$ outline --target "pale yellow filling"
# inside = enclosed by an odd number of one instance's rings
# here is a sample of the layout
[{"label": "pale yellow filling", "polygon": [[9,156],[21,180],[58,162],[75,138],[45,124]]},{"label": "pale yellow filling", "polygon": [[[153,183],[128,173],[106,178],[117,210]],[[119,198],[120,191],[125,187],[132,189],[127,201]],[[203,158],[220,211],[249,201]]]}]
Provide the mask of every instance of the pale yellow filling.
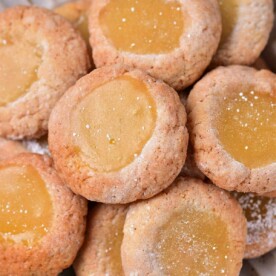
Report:
[{"label": "pale yellow filling", "polygon": [[104,34],[113,44],[118,50],[123,51],[140,54],[160,54],[167,53],[172,51],[180,46],[180,38],[183,33],[184,27],[184,22],[183,13],[180,2],[175,0],[171,1],[159,0],[110,0],[106,6],[100,11],[99,21]]},{"label": "pale yellow filling", "polygon": [[248,91],[241,91],[238,93],[233,92],[233,96],[225,97],[223,102],[221,105],[216,127],[217,127],[219,139],[227,152],[236,160],[242,163],[249,168],[256,168],[268,165],[276,161],[276,102],[275,98],[267,94],[257,92],[249,89]]},{"label": "pale yellow filling", "polygon": [[166,224],[161,228],[156,247],[156,256],[158,260],[160,270],[166,275],[176,276],[183,275],[189,276],[204,275],[232,275],[235,268],[235,263],[232,258],[234,253],[230,246],[231,241],[228,232],[226,223],[214,214],[200,211],[194,208],[188,206],[183,211],[174,214]]},{"label": "pale yellow filling", "polygon": [[76,153],[87,156],[92,162],[94,170],[100,172],[109,172],[118,170],[130,164],[141,152],[144,146],[150,138],[154,130],[156,119],[156,112],[155,103],[145,83],[144,82],[129,76],[121,76],[96,88],[77,105],[71,118],[71,123],[72,135],[76,145]]},{"label": "pale yellow filling", "polygon": [[50,228],[52,220],[53,208],[51,198],[43,180],[37,170],[31,166],[8,165],[10,166],[0,166],[0,243],[8,242],[17,243],[23,243],[24,245],[31,246],[45,235],[46,235]]},{"label": "pale yellow filling", "polygon": [[39,67],[42,62],[41,51],[37,46],[22,39],[17,39],[1,38],[0,36],[0,54],[1,58],[0,67],[0,107],[8,104],[16,100],[27,93],[33,83],[38,80],[37,71]]}]

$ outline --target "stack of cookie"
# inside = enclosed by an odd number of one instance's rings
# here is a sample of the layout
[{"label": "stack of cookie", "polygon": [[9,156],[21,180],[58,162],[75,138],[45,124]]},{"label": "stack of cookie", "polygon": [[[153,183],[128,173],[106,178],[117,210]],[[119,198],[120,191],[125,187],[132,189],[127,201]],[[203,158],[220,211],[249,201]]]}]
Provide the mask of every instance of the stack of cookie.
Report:
[{"label": "stack of cookie", "polygon": [[[260,256],[276,248],[276,76],[258,59],[267,42],[273,23],[273,1],[267,0],[82,0],[63,5],[52,11],[36,7],[18,6],[7,9],[0,14],[0,269],[0,275],[55,275],[73,264],[77,275],[239,275],[243,259]],[[48,140],[49,154],[36,154],[28,151],[41,136]]]}]

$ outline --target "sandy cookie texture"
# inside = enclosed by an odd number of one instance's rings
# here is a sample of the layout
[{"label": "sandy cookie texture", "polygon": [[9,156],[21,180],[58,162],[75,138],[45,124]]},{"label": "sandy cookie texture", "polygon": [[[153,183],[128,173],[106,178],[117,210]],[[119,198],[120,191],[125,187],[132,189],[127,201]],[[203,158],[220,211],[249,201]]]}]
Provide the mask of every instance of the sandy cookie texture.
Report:
[{"label": "sandy cookie texture", "polygon": [[[185,161],[188,139],[188,134],[185,126],[186,122],[186,118],[185,109],[175,91],[161,81],[157,81],[139,70],[129,71],[121,67],[112,66],[99,69],[80,79],[62,98],[58,103],[52,112],[49,125],[49,148],[55,162],[55,165],[62,177],[74,192],[82,195],[90,200],[98,201],[106,203],[126,203],[140,199],[148,198],[158,193],[170,185],[179,173]],[[88,95],[97,87],[120,76],[130,76],[145,83],[154,102],[157,115],[153,133],[142,149],[141,153],[129,164],[119,170],[101,173],[91,168],[99,166],[87,155],[81,154],[76,148],[75,140],[78,134],[74,134],[70,122],[72,113],[81,99]]]},{"label": "sandy cookie texture", "polygon": [[242,65],[249,65],[255,62],[267,44],[268,38],[273,26],[273,20],[274,16],[273,9],[273,0],[239,0],[241,1],[233,0],[220,0],[220,2],[230,2],[226,8],[227,12],[222,13],[222,22],[232,19],[231,20],[232,27],[227,27],[231,29],[231,30],[225,39],[221,42],[212,62],[212,66],[237,64]]},{"label": "sandy cookie texture", "polygon": [[[205,179],[205,175],[201,172],[197,166],[195,161],[193,148],[190,142],[189,142],[187,151],[187,155],[185,163],[181,170],[180,175],[181,176],[186,177],[184,176],[189,176],[194,178],[198,178],[202,180],[204,180]],[[188,95],[187,91],[182,91],[184,92],[179,93],[180,99],[182,103],[185,107],[186,108],[187,101]]]},{"label": "sandy cookie texture", "polygon": [[121,245],[123,237],[123,229],[128,206],[122,205],[98,205],[89,212],[86,238],[82,247],[74,263],[74,268],[76,273],[81,276],[92,275],[123,275],[121,259]]},{"label": "sandy cookie texture", "polygon": [[36,168],[45,182],[53,203],[53,214],[51,227],[46,235],[30,247],[19,243],[5,243],[1,242],[0,247],[0,275],[56,275],[64,269],[70,266],[75,258],[77,253],[83,242],[86,223],[87,203],[84,199],[79,196],[73,194],[64,184],[60,179],[56,172],[52,167],[52,163],[49,157],[26,153],[22,153],[16,157],[7,161],[1,161],[0,166],[6,166],[10,164],[23,166],[30,165]]},{"label": "sandy cookie texture", "polygon": [[29,138],[39,137],[47,131],[50,112],[57,101],[68,88],[75,83],[76,80],[88,72],[89,64],[89,60],[85,43],[69,22],[60,16],[43,8],[18,6],[13,8],[7,9],[0,14],[0,32],[20,41],[21,37],[41,50],[41,63],[37,70],[37,79],[31,85],[26,94],[14,101],[4,106],[0,106],[0,136],[19,139],[24,137]]},{"label": "sandy cookie texture", "polygon": [[221,19],[217,0],[196,0],[178,1],[180,2],[184,20],[184,26],[183,33],[180,38],[180,43],[178,47],[167,53],[161,54],[137,54],[118,50],[104,34],[100,24],[99,16],[102,10],[110,0],[93,1],[90,9],[89,20],[90,42],[93,49],[93,57],[96,67],[101,67],[105,65],[118,64],[123,64],[131,68],[135,68],[140,69],[148,73],[157,79],[162,79],[176,90],[180,90],[194,83],[202,74],[210,62],[218,46],[221,32]]},{"label": "sandy cookie texture", "polygon": [[231,66],[227,67],[220,67],[209,73],[199,82],[194,87],[188,98],[187,110],[188,114],[188,123],[190,138],[194,148],[194,153],[196,163],[199,168],[212,182],[220,187],[230,191],[234,190],[242,192],[253,192],[262,194],[275,191],[276,183],[276,162],[257,168],[249,168],[237,161],[225,150],[218,137],[218,132],[216,128],[216,119],[219,115],[220,111],[220,107],[223,102],[225,97],[244,90],[251,89],[275,97],[276,87],[276,78],[274,74],[265,70],[258,71],[252,68],[240,66]]},{"label": "sandy cookie texture", "polygon": [[[163,263],[159,255],[163,250],[169,250],[169,247],[163,247],[164,241],[162,237],[162,229],[166,228],[170,220],[181,213],[195,209],[204,212],[208,215],[212,214],[212,218],[219,218],[227,227],[226,235],[222,237],[225,244],[229,244],[225,267],[221,268],[229,275],[238,275],[242,264],[242,260],[244,253],[246,234],[246,223],[240,207],[236,201],[230,197],[228,193],[212,185],[206,184],[199,180],[188,178],[178,178],[170,188],[152,199],[136,203],[129,208],[124,228],[124,237],[122,247],[122,259],[124,271],[126,275],[136,274],[147,275],[168,275],[172,270]],[[184,263],[184,270],[188,273],[190,265],[200,256],[207,262],[202,263],[202,258],[199,265],[206,265],[208,268],[209,255],[207,247],[200,245],[202,241],[198,243],[197,236],[199,233],[195,229],[192,245],[194,242],[197,246],[189,245],[189,233],[182,233],[180,238],[176,232],[172,233],[168,233],[167,237],[171,237],[171,244],[184,242],[185,246],[181,249],[187,251],[187,259],[183,258],[178,254],[184,254],[177,251],[174,262],[170,262],[171,267],[176,267],[179,262]],[[183,218],[183,223],[192,223],[187,221]],[[217,267],[213,266],[214,272]],[[186,237],[183,241],[181,237]],[[204,271],[196,271],[199,273]]]}]

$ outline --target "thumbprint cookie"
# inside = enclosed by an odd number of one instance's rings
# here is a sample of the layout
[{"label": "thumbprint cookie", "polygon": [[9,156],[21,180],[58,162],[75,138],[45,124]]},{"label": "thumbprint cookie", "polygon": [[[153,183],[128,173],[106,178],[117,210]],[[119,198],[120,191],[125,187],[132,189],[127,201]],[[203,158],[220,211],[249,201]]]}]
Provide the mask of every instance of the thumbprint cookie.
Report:
[{"label": "thumbprint cookie", "polygon": [[60,16],[42,8],[17,6],[6,10],[0,13],[0,54],[1,58],[0,67],[0,136],[19,139],[24,138],[36,138],[42,135],[47,131],[49,115],[56,102],[60,97],[76,80],[87,72],[89,65],[89,60],[85,43],[69,22]]},{"label": "thumbprint cookie", "polygon": [[154,78],[163,80],[175,89],[180,90],[194,83],[202,74],[210,62],[218,46],[221,33],[221,21],[219,7],[217,0],[174,0],[170,1],[164,0],[96,0],[91,3],[89,15],[89,23],[90,41],[93,51],[93,57],[96,67],[101,67],[105,65],[118,64],[123,64],[132,68],[138,68],[152,75]]},{"label": "thumbprint cookie", "polygon": [[227,65],[236,64],[249,65],[255,62],[263,50],[268,40],[273,24],[274,13],[273,12],[273,0],[218,0],[220,7],[222,18],[222,36],[218,50],[213,60],[213,66],[220,65]]},{"label": "thumbprint cookie", "polygon": [[245,254],[245,258],[255,258],[265,254],[276,247],[276,198],[269,198],[265,197],[257,196],[251,193],[246,193],[246,194],[234,192],[233,194],[237,199],[242,207],[247,220],[247,240]]},{"label": "thumbprint cookie", "polygon": [[185,162],[188,139],[188,134],[185,126],[186,120],[186,112],[176,92],[171,88],[161,81],[157,81],[148,75],[138,70],[129,71],[121,67],[114,66],[99,68],[78,81],[73,87],[68,90],[55,107],[51,115],[49,123],[49,148],[54,160],[57,169],[64,180],[74,192],[83,196],[90,200],[108,203],[126,203],[140,199],[149,198],[167,188],[177,176]]},{"label": "thumbprint cookie", "polygon": [[216,185],[229,191],[250,192],[260,194],[275,191],[276,186],[276,76],[272,72],[265,70],[258,71],[253,68],[241,66],[230,66],[228,67],[220,67],[211,72],[195,85],[189,96],[187,106],[189,121],[190,137],[194,147],[195,160],[200,170]]},{"label": "thumbprint cookie", "polygon": [[74,267],[75,271],[78,276],[95,275],[123,276],[124,275],[122,267],[121,256],[121,246],[123,238],[123,229],[128,206],[122,205],[98,205],[89,211],[87,226],[87,231],[84,243],[74,263]]},{"label": "thumbprint cookie", "polygon": [[28,153],[23,153],[0,163],[0,275],[56,275],[64,269],[71,265],[77,253],[83,242],[86,222],[87,204],[86,200],[72,193],[60,179],[56,172],[51,166],[51,162],[49,157]]},{"label": "thumbprint cookie", "polygon": [[238,275],[241,267],[244,254],[246,235],[246,222],[241,208],[235,199],[226,192],[213,185],[206,184],[199,180],[188,178],[178,178],[166,191],[148,200],[139,202],[130,206],[125,220],[123,241],[121,249],[123,269],[126,275]]}]

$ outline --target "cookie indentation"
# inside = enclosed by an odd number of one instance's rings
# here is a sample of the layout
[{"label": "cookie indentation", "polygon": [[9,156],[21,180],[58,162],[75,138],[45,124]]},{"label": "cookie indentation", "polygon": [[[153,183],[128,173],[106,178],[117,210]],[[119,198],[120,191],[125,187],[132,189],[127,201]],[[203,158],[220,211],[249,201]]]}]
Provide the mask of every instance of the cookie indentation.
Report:
[{"label": "cookie indentation", "polygon": [[198,275],[206,273],[210,273],[216,275],[226,275],[230,272],[228,268],[230,260],[229,244],[226,224],[218,217],[214,214],[205,212],[198,210],[192,206],[187,206],[185,209],[171,217],[169,221],[163,226],[159,236],[158,251],[160,265],[165,274],[172,275]]},{"label": "cookie indentation", "polygon": [[81,154],[89,155],[95,165],[94,170],[100,172],[107,172],[119,170],[132,162],[141,152],[145,144],[150,138],[153,132],[156,120],[156,112],[155,103],[149,92],[147,87],[144,82],[129,76],[121,76],[98,87],[85,97],[82,100],[77,106],[71,118],[74,139],[77,146],[80,150]]},{"label": "cookie indentation", "polygon": [[224,97],[224,101],[222,102],[221,109],[218,119],[217,127],[220,140],[227,152],[231,154],[235,159],[250,168],[258,168],[272,163],[276,161],[276,100],[268,94],[260,93],[253,90],[246,91],[242,90],[240,92]]}]

